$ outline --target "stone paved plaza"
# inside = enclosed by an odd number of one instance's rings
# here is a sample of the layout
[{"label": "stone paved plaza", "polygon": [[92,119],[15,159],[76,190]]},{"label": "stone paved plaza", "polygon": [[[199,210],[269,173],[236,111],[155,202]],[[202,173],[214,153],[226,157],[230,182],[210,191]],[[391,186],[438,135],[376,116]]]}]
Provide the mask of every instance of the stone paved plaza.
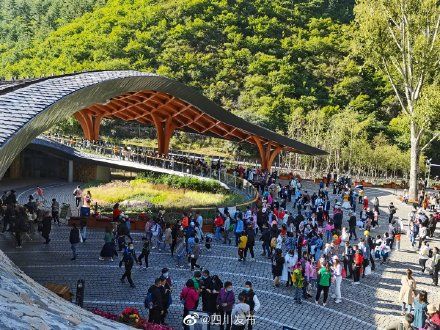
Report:
[{"label": "stone paved plaza", "polygon": [[[238,263],[236,247],[214,244],[213,250],[208,254],[204,249],[198,263],[210,270],[211,274],[218,274],[223,281],[232,280],[236,294],[240,291],[246,280],[251,280],[262,305],[261,309],[257,315],[255,329],[280,329],[285,325],[298,329],[382,329],[399,318],[400,312],[398,297],[401,276],[408,267],[414,270],[418,289],[427,290],[429,302],[440,302],[440,290],[431,285],[431,279],[425,274],[421,274],[416,251],[409,249],[408,236],[402,236],[402,251],[392,253],[390,262],[384,266],[377,265],[376,272],[361,281],[361,285],[353,286],[351,280],[344,280],[342,286],[343,304],[334,304],[330,298],[328,306],[316,305],[311,298],[300,305],[294,304],[293,291],[283,286],[276,288],[272,285],[271,265],[269,260],[260,256],[261,246],[257,241],[256,248],[256,262]],[[90,309],[94,307],[108,311],[119,313],[124,307],[131,306],[139,308],[144,316],[143,302],[148,288],[160,273],[162,267],[169,267],[174,284],[173,301],[167,321],[176,329],[180,329],[181,316],[183,308],[178,298],[181,289],[191,273],[188,268],[176,268],[168,252],[154,250],[150,256],[150,267],[146,270],[135,266],[132,276],[137,287],[133,289],[118,282],[124,270],[118,267],[118,262],[99,261],[98,257],[103,243],[103,231],[89,229],[87,241],[79,246],[79,258],[75,261],[71,261],[71,252],[68,240],[69,228],[63,225],[52,227],[51,240],[50,245],[44,245],[41,237],[37,236],[31,241],[26,241],[21,249],[16,249],[13,239],[10,235],[0,236],[0,247],[22,270],[41,284],[52,282],[69,284],[74,291],[77,279],[84,279],[86,283],[85,294],[85,307]],[[393,200],[398,209],[398,215],[406,218],[409,210],[408,206],[400,204],[391,191],[367,188],[366,193],[371,201],[374,195],[379,197],[382,206],[380,228],[373,231],[374,234],[385,232],[387,225],[387,204]],[[58,182],[44,184],[47,199],[55,196],[62,202],[73,202],[72,192],[74,185]],[[21,202],[25,201],[29,193],[33,192],[34,186],[17,189]],[[141,250],[141,233],[134,234],[136,252]],[[431,246],[439,246],[439,233],[437,229],[436,238],[431,240]],[[308,185],[309,191],[314,188]]]}]

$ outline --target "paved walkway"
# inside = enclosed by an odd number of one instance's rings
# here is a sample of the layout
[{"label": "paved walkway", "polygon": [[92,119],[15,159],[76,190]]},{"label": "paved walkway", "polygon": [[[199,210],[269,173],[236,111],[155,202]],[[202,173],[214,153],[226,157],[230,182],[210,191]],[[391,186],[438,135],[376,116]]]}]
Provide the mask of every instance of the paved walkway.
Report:
[{"label": "paved walkway", "polygon": [[[378,266],[376,272],[361,281],[361,285],[353,286],[350,280],[344,280],[342,287],[343,304],[330,303],[325,307],[316,304],[311,300],[305,301],[300,306],[293,304],[293,290],[284,287],[274,288],[271,279],[271,263],[260,255],[262,247],[257,243],[256,250],[257,260],[254,262],[238,263],[234,246],[215,245],[210,253],[203,251],[199,264],[210,270],[212,274],[218,274],[223,281],[230,280],[234,283],[234,291],[238,294],[247,279],[252,281],[263,307],[257,315],[255,329],[281,329],[283,324],[298,329],[382,329],[399,318],[400,310],[397,298],[400,287],[400,279],[406,268],[414,269],[418,288],[429,292],[429,301],[440,301],[440,293],[431,285],[431,278],[419,272],[417,253],[409,248],[408,237],[402,236],[402,251],[392,253],[390,263],[384,266]],[[126,284],[121,286],[119,279],[123,272],[118,266],[118,262],[105,262],[97,260],[103,243],[103,231],[89,230],[89,238],[79,248],[79,258],[74,262],[70,261],[71,253],[68,238],[69,227],[63,226],[54,226],[51,234],[52,240],[48,246],[44,245],[42,237],[36,237],[34,241],[24,243],[23,249],[16,250],[11,236],[0,236],[0,247],[17,265],[38,282],[43,284],[48,282],[67,283],[74,289],[78,279],[82,278],[86,280],[85,297],[85,308],[95,307],[117,313],[127,306],[138,307],[145,316],[143,302],[148,288],[163,266],[169,267],[174,283],[173,302],[167,319],[170,325],[180,330],[182,307],[177,296],[191,274],[188,268],[176,268],[168,252],[154,250],[150,257],[150,268],[146,270],[135,267],[132,275],[137,288],[132,289]],[[47,199],[55,196],[62,202],[73,202],[72,191],[75,184],[54,183],[45,185]],[[367,194],[371,200],[374,195],[379,196],[382,205],[387,205],[391,201],[395,202],[400,216],[406,217],[410,208],[399,204],[390,191],[379,189],[367,189]],[[381,208],[381,227],[372,234],[383,233],[388,224],[386,208]],[[134,234],[136,251],[140,251],[142,243],[140,234]],[[16,190],[22,194],[19,201],[24,201],[31,190],[21,189]],[[439,232],[430,244],[439,246]]]}]

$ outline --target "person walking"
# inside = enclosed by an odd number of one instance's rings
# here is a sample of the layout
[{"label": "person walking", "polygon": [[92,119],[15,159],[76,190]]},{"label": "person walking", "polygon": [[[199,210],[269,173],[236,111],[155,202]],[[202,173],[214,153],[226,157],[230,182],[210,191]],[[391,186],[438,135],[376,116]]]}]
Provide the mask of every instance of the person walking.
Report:
[{"label": "person walking", "polygon": [[83,193],[79,185],[78,185],[73,192],[73,196],[75,197],[75,202],[76,208],[79,208],[81,204],[82,196]]},{"label": "person walking", "polygon": [[105,230],[104,240],[104,244],[101,250],[99,260],[110,259],[112,262],[114,256],[117,255],[115,245],[115,238],[113,233],[112,228],[109,224]]},{"label": "person walking", "polygon": [[399,295],[399,301],[401,302],[402,306],[402,315],[406,314],[405,313],[405,312],[410,313],[412,305],[413,305],[416,287],[416,283],[412,275],[413,274],[412,270],[408,269],[406,271],[406,275],[402,276],[401,281],[401,287]]},{"label": "person walking", "polygon": [[[194,286],[194,282],[190,279],[186,282],[186,285],[182,290],[180,294],[180,299],[184,307],[183,316],[183,320],[185,320],[186,316],[189,315],[189,311],[195,310],[197,308],[197,304],[199,297],[199,293],[195,290]],[[189,327],[186,322],[182,322],[184,323],[184,329],[189,329]]]},{"label": "person walking", "polygon": [[249,305],[250,309],[250,313],[247,322],[247,328],[248,330],[252,330],[253,329],[253,325],[255,322],[255,313],[256,313],[260,310],[261,306],[260,302],[258,298],[253,289],[252,283],[250,281],[246,281],[245,283],[245,287],[244,291],[246,294],[246,298],[245,302]]},{"label": "person walking", "polygon": [[331,278],[331,273],[329,265],[327,262],[323,262],[325,263],[323,264],[318,272],[318,284],[317,291],[315,299],[315,303],[319,305],[319,301],[321,294],[321,292],[324,292],[323,301],[323,306],[326,306],[330,284]]},{"label": "person walking", "polygon": [[244,330],[248,321],[250,314],[250,307],[246,302],[247,296],[246,292],[241,292],[238,297],[238,303],[234,305],[232,311],[231,310],[232,328],[234,330]]},{"label": "person walking", "polygon": [[426,267],[426,263],[429,258],[429,253],[430,249],[428,243],[425,241],[424,241],[421,246],[419,252],[419,265],[420,265],[422,269],[422,273],[424,273]]},{"label": "person walking", "polygon": [[122,284],[123,283],[125,282],[126,277],[131,287],[134,288],[135,286],[131,277],[131,273],[134,263],[136,259],[136,255],[134,249],[133,243],[129,243],[128,249],[127,247],[124,252],[123,257],[119,263],[119,267],[122,267],[123,262],[124,263],[125,271],[120,280]]},{"label": "person walking", "polygon": [[198,266],[197,261],[200,256],[200,250],[199,239],[195,237],[194,242],[195,242],[193,248],[192,246],[192,251],[190,257],[190,261],[191,271],[194,271],[194,268],[197,268],[203,270],[203,269],[199,264]]},{"label": "person walking", "polygon": [[226,281],[223,288],[220,291],[217,298],[217,307],[220,313],[221,317],[221,321],[220,330],[231,330],[231,316],[232,308],[234,304],[235,300],[235,296],[233,290],[232,284],[230,281]]},{"label": "person walking", "polygon": [[80,232],[75,223],[73,223],[72,228],[70,231],[69,237],[69,241],[71,245],[72,255],[71,261],[76,260],[77,256],[77,247],[78,245],[81,241]]},{"label": "person walking", "polygon": [[389,214],[388,219],[390,224],[391,223],[393,219],[394,215],[395,214],[397,210],[393,203],[394,202],[390,202],[388,209],[389,209]]},{"label": "person walking", "polygon": [[245,232],[242,232],[240,237],[237,249],[238,253],[238,261],[244,261],[244,252],[247,245],[247,241],[248,239]]},{"label": "person walking", "polygon": [[151,245],[150,241],[147,239],[143,238],[144,243],[141,251],[141,254],[138,256],[137,261],[140,267],[142,267],[142,259],[144,259],[145,263],[145,268],[146,270],[149,266],[149,257]]},{"label": "person walking", "polygon": [[59,213],[60,207],[58,202],[54,197],[52,200],[51,209],[53,221],[59,225],[60,225]]},{"label": "person walking", "polygon": [[247,242],[244,251],[244,261],[246,261],[248,250],[250,253],[251,257],[251,261],[255,261],[254,249],[255,241],[255,231],[252,225],[249,225],[246,230]]},{"label": "person walking", "polygon": [[350,217],[348,221],[349,227],[349,238],[350,242],[352,240],[352,236],[354,236],[354,239],[357,240],[356,227],[356,218],[355,214],[351,211],[349,213]]},{"label": "person walking", "polygon": [[49,243],[51,240],[49,236],[50,236],[52,220],[52,218],[49,212],[50,211],[45,211],[42,221],[42,231],[41,229],[42,235],[45,240],[44,244],[49,244]]},{"label": "person walking", "polygon": [[16,242],[16,247],[18,248],[22,248],[22,233],[27,231],[27,215],[26,210],[23,206],[19,206],[18,208],[17,206],[17,213],[13,226]]}]

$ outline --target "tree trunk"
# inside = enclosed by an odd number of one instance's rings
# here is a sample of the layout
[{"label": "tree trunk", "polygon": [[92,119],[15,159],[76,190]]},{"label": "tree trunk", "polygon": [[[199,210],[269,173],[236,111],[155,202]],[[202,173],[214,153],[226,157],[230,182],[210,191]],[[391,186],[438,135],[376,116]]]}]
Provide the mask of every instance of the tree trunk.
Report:
[{"label": "tree trunk", "polygon": [[409,190],[409,198],[413,200],[417,200],[418,194],[418,180],[419,162],[420,150],[418,135],[416,124],[412,120],[410,132],[411,134],[410,140],[411,138],[410,161],[410,169]]}]

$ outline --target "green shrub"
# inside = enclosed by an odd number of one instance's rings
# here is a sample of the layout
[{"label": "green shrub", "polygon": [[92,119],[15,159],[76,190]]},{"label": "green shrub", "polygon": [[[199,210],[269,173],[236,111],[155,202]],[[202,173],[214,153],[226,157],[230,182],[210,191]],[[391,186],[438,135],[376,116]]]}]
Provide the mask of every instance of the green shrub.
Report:
[{"label": "green shrub", "polygon": [[169,174],[164,174],[149,172],[143,172],[137,176],[135,180],[131,181],[133,185],[144,183],[146,182],[154,184],[163,184],[176,189],[186,189],[200,192],[219,193],[227,193],[227,189],[226,189],[218,182],[214,180],[204,180],[193,177],[173,175]]}]

